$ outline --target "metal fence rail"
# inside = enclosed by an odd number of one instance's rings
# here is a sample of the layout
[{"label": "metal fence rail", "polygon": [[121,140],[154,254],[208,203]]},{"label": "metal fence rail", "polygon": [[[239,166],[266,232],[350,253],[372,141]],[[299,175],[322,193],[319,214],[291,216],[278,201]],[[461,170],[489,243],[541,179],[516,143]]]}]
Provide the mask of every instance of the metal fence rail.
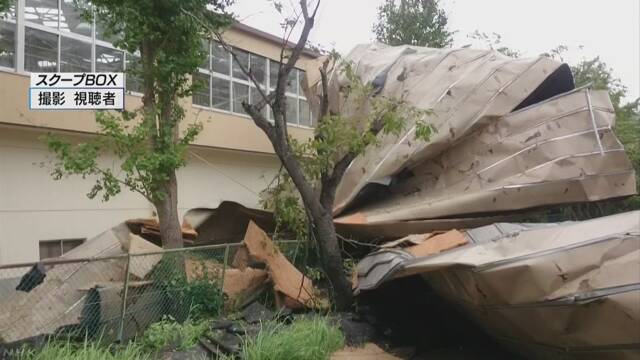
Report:
[{"label": "metal fence rail", "polygon": [[[239,243],[184,248],[142,253],[128,253],[110,256],[75,259],[52,259],[39,262],[8,265],[0,265],[0,344],[11,344],[42,336],[58,336],[99,339],[106,342],[123,341],[141,335],[149,325],[167,316],[182,321],[195,314],[215,317],[223,307],[224,276]],[[286,247],[291,241],[278,242]]]}]

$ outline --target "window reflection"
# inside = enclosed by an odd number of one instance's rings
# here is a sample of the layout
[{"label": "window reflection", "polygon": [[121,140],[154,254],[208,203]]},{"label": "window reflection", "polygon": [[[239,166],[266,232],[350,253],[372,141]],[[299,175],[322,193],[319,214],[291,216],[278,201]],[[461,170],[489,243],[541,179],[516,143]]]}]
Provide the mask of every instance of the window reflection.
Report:
[{"label": "window reflection", "polygon": [[250,71],[256,81],[260,84],[265,84],[266,76],[266,58],[259,56],[251,54],[250,65]]},{"label": "window reflection", "polygon": [[229,75],[230,69],[230,56],[228,52],[224,50],[221,44],[214,42],[212,45],[212,70],[222,74]]},{"label": "window reflection", "polygon": [[302,99],[301,99],[299,101],[299,112],[300,110],[299,119],[299,124],[303,126],[311,127],[312,126],[309,105],[307,101]]},{"label": "window reflection", "polygon": [[0,66],[4,67],[13,68],[15,67],[15,24],[0,22]]},{"label": "window reflection", "polygon": [[[242,68],[249,69],[249,54],[246,52],[238,49],[234,49],[236,57],[233,61],[233,77],[239,79],[244,80],[248,80],[248,78],[242,70]],[[242,66],[238,65],[238,61]]]},{"label": "window reflection", "polygon": [[286,96],[286,111],[287,123],[293,124],[297,124],[298,123],[297,114],[297,99],[293,97],[289,96]]},{"label": "window reflection", "polygon": [[57,0],[25,0],[25,21],[35,23],[57,29],[59,17],[58,2]]},{"label": "window reflection", "polygon": [[196,88],[193,94],[193,104],[208,107],[210,106],[210,85],[209,87],[210,76],[205,74],[197,73],[193,75],[192,80]]},{"label": "window reflection", "polygon": [[249,86],[242,84],[234,82],[233,85],[233,112],[242,114],[246,114],[246,113],[242,105],[243,102],[249,102]]},{"label": "window reflection", "polygon": [[60,72],[92,72],[91,59],[91,44],[81,41],[69,38],[63,36],[61,39],[60,64]]},{"label": "window reflection", "polygon": [[97,45],[95,50],[96,54],[96,72],[122,72],[124,68],[124,55],[122,51],[117,50]]},{"label": "window reflection", "polygon": [[88,22],[83,18],[81,9],[75,9],[73,0],[63,0],[61,4],[59,20],[60,22],[60,30],[74,33],[90,37],[92,33],[92,24]]},{"label": "window reflection", "polygon": [[9,7],[5,12],[0,12],[0,20],[16,21],[16,5],[15,7],[16,0],[14,0]]},{"label": "window reflection", "polygon": [[230,110],[230,84],[229,80],[221,79],[216,77],[212,77],[211,83],[212,97],[212,107],[223,110]]},{"label": "window reflection", "polygon": [[24,67],[26,71],[35,72],[57,72],[58,39],[57,35],[42,31],[29,28],[25,28],[25,52]]}]

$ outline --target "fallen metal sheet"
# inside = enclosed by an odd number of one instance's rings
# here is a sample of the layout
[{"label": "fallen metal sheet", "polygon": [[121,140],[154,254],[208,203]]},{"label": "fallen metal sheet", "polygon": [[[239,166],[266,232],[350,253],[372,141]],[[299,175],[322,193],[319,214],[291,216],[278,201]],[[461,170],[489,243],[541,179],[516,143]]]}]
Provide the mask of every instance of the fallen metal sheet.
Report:
[{"label": "fallen metal sheet", "polygon": [[640,210],[586,221],[551,224],[497,224],[470,230],[465,233],[471,244],[436,255],[417,258],[405,255],[402,250],[382,251],[369,255],[358,264],[358,290],[374,289],[384,282],[403,276],[420,275],[443,297],[462,308],[494,337],[529,359],[568,358],[634,359],[640,357]]},{"label": "fallen metal sheet", "polygon": [[[427,121],[437,129],[428,142],[415,139],[415,119],[409,119],[401,136],[379,134],[379,145],[370,148],[351,163],[341,182],[336,195],[336,222],[344,226],[373,225],[428,219],[434,222],[488,213],[498,214],[548,205],[592,201],[631,195],[636,192],[634,171],[621,145],[612,130],[615,123],[614,110],[607,93],[586,88],[575,90],[569,66],[547,58],[513,59],[494,52],[469,49],[434,49],[405,46],[395,47],[376,44],[357,46],[347,57],[364,81],[371,81],[381,96],[400,98],[417,108],[433,110]],[[332,110],[356,121],[367,107],[334,100],[339,89],[347,84],[347,78],[335,71],[329,86]],[[366,195],[370,186],[384,186],[384,193],[379,191],[362,207],[356,199]],[[312,84],[310,91],[318,91],[319,87]]]}]

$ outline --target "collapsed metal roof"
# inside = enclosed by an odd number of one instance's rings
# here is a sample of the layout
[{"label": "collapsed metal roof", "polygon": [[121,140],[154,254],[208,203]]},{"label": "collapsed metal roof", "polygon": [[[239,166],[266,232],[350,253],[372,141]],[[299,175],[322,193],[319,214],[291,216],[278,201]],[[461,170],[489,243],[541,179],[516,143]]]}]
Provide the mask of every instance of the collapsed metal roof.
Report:
[{"label": "collapsed metal roof", "polygon": [[[336,226],[344,231],[365,231],[371,226],[387,227],[396,224],[411,224],[416,232],[440,228],[465,227],[496,222],[495,216],[483,222],[484,214],[506,215],[514,211],[548,205],[592,201],[631,195],[636,192],[634,170],[612,128],[615,123],[614,110],[607,93],[586,88],[575,89],[570,67],[547,57],[513,59],[490,50],[460,49],[436,49],[406,46],[392,47],[381,44],[358,45],[347,57],[362,80],[373,84],[379,96],[401,98],[417,108],[433,110],[428,122],[437,130],[428,142],[415,139],[416,119],[407,119],[405,130],[400,136],[379,134],[380,145],[371,148],[353,161],[339,186],[336,197]],[[332,111],[340,113],[347,118],[367,109],[338,101],[340,88],[348,83],[345,77],[334,71],[328,88]],[[310,91],[320,91],[318,85]]]}]

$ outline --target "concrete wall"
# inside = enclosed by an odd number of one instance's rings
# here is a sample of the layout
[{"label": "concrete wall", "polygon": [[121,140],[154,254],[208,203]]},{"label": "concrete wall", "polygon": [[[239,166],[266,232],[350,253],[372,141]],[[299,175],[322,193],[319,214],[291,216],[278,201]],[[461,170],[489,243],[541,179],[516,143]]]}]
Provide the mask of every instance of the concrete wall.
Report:
[{"label": "concrete wall", "polygon": [[[38,242],[44,240],[79,238],[89,238],[127,219],[139,217],[149,217],[153,215],[153,208],[142,196],[125,190],[108,202],[87,198],[86,194],[93,184],[93,180],[76,177],[55,181],[50,177],[51,159],[44,143],[38,138],[46,132],[37,129],[0,126],[0,264],[35,261],[39,258]],[[275,173],[279,163],[273,154],[254,154],[192,146],[189,164],[178,172],[179,190],[179,208],[181,217],[188,209],[199,207],[217,207],[222,200],[233,200],[249,206],[258,206],[258,194],[268,183]],[[106,164],[118,164],[116,159],[107,158],[102,160]]]}]

